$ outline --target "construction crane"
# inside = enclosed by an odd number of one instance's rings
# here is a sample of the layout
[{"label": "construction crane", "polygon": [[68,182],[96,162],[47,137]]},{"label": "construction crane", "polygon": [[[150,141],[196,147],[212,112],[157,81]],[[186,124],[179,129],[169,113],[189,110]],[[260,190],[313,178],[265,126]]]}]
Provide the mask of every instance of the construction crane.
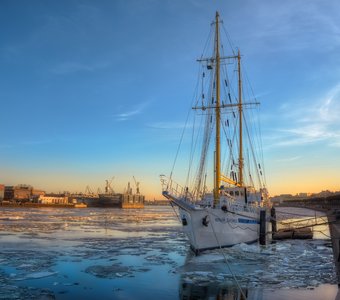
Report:
[{"label": "construction crane", "polygon": [[114,175],[111,179],[112,180],[105,180],[106,183],[105,188],[105,193],[107,194],[111,193],[113,194],[114,192],[112,187],[111,184],[113,182],[114,178]]},{"label": "construction crane", "polygon": [[85,194],[88,195],[93,195],[94,194],[92,190],[89,185],[87,185],[85,190]]},{"label": "construction crane", "polygon": [[140,194],[139,186],[140,182],[137,182],[134,176],[133,177],[136,187],[136,194]]}]

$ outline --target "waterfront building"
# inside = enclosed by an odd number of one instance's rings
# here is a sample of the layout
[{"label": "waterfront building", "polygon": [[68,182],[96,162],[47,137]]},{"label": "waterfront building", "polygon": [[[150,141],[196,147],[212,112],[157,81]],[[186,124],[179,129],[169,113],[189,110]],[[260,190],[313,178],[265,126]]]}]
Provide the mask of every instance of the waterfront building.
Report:
[{"label": "waterfront building", "polygon": [[0,185],[0,200],[1,202],[4,198],[5,186],[1,184]]},{"label": "waterfront building", "polygon": [[69,197],[64,194],[47,194],[45,195],[40,195],[38,201],[39,203],[46,204],[68,204],[69,202]]},{"label": "waterfront building", "polygon": [[14,187],[12,186],[5,186],[4,195],[4,200],[13,200],[14,198]]},{"label": "waterfront building", "polygon": [[33,194],[32,195],[33,188],[32,186],[23,184],[21,184],[14,187],[14,199],[19,200],[29,200],[31,199]]},{"label": "waterfront building", "polygon": [[45,191],[41,190],[33,189],[32,194],[32,198],[33,202],[38,202],[38,200],[40,196],[44,196],[46,193]]}]

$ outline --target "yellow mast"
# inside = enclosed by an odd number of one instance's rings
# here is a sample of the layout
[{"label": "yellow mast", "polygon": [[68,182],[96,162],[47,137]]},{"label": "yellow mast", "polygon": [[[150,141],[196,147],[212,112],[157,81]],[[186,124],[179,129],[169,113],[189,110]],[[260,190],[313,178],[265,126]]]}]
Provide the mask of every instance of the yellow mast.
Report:
[{"label": "yellow mast", "polygon": [[238,104],[239,116],[239,163],[238,161],[239,167],[239,177],[238,182],[239,186],[243,186],[243,163],[244,165],[243,156],[243,141],[242,130],[243,132],[242,125],[242,97],[242,91],[241,70],[241,66],[240,61],[241,59],[240,50],[238,50],[238,57],[237,55],[238,63],[238,88],[239,100]]},{"label": "yellow mast", "polygon": [[221,174],[220,159],[221,161],[220,138],[220,65],[219,42],[219,15],[216,11],[216,20],[215,27],[216,25],[215,40],[215,52],[216,58],[215,56],[216,64],[215,76],[216,88],[216,106],[215,110],[216,116],[216,131],[215,152],[215,171],[214,194],[214,206],[217,205],[219,198],[219,191]]}]

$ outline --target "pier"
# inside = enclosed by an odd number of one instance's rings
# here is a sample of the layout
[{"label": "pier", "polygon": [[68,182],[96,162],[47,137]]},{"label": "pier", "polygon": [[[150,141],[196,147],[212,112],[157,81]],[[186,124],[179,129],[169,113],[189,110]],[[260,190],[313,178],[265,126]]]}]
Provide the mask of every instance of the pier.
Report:
[{"label": "pier", "polygon": [[[293,200],[285,201],[278,206],[281,207],[296,207],[310,209],[325,212],[327,217],[327,222],[323,224],[328,224],[329,226],[331,238],[333,253],[334,262],[336,270],[338,287],[340,287],[340,194],[322,198],[313,198]],[[309,226],[305,226],[305,228],[315,226],[311,225]],[[336,298],[340,300],[340,295]]]}]

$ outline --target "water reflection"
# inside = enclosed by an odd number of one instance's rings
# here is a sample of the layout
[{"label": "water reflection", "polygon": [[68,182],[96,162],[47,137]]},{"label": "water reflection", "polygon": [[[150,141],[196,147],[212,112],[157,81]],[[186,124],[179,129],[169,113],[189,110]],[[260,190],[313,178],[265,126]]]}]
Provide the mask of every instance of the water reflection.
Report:
[{"label": "water reflection", "polygon": [[[83,210],[55,209],[34,209],[30,210],[2,209],[0,218],[0,299],[5,299],[9,295],[14,299],[39,299],[39,297],[63,299],[149,299],[153,298],[168,299],[243,299],[237,287],[220,251],[210,251],[195,257],[189,249],[187,240],[175,215],[170,207],[148,207],[139,211],[89,209]],[[285,241],[263,247],[256,244],[250,245],[241,244],[225,250],[231,268],[248,299],[268,300],[279,299],[334,300],[337,291],[331,283],[335,282],[331,246],[329,240]]]},{"label": "water reflection", "polygon": [[[208,299],[239,300],[246,299],[242,295],[240,291],[233,286],[221,285],[216,284],[216,285],[212,284],[206,285],[198,285],[182,282],[180,289],[180,299],[185,300],[198,299],[196,300],[203,299],[201,300]],[[248,299],[259,299],[257,298],[250,298],[250,295],[248,294],[248,290],[243,290],[247,300]]]}]

